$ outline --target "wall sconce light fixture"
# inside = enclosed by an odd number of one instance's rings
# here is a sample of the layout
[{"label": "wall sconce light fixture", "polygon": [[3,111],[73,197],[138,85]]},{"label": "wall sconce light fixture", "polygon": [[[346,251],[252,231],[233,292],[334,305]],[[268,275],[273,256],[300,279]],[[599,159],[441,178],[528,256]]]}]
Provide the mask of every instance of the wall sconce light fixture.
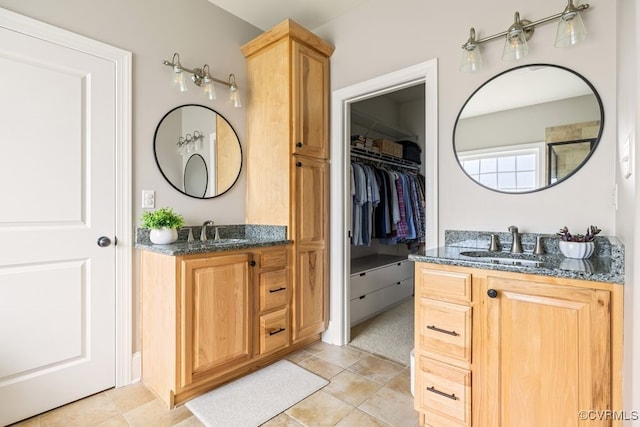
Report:
[{"label": "wall sconce light fixture", "polygon": [[198,131],[194,131],[193,135],[188,133],[184,137],[180,136],[177,143],[177,147],[178,154],[182,155],[189,154],[202,148],[202,141],[205,136]]},{"label": "wall sconce light fixture", "polygon": [[173,72],[172,85],[177,88],[180,92],[184,92],[188,91],[188,87],[185,74],[190,72],[192,82],[197,86],[202,88],[202,95],[210,100],[216,100],[216,93],[213,82],[225,85],[229,87],[229,99],[235,108],[241,108],[239,89],[235,81],[235,74],[230,74],[227,81],[215,78],[210,73],[209,65],[206,64],[200,68],[191,69],[183,66],[180,62],[179,53],[174,53],[171,61],[163,60],[164,65],[172,67]]},{"label": "wall sconce light fixture", "polygon": [[521,20],[518,11],[514,16],[514,22],[506,31],[476,40],[476,33],[474,28],[470,28],[470,36],[466,43],[461,46],[463,50],[460,65],[460,72],[473,72],[479,70],[482,66],[482,59],[479,44],[504,37],[505,41],[502,58],[504,60],[515,60],[523,58],[528,52],[527,42],[533,34],[535,26],[558,19],[558,27],[556,35],[555,47],[568,47],[586,39],[587,33],[580,12],[589,8],[589,4],[583,4],[576,7],[572,0],[568,0],[568,3],[563,12],[535,21]]}]

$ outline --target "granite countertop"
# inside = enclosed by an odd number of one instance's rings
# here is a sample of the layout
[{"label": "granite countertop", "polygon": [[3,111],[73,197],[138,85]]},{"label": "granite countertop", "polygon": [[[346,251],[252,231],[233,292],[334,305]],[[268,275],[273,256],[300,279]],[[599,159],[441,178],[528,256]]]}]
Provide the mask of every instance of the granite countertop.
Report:
[{"label": "granite countertop", "polygon": [[[137,229],[135,248],[146,250],[166,255],[175,256],[210,253],[289,244],[293,241],[286,239],[286,227],[282,226],[256,225],[214,225],[207,228],[209,239],[203,242],[199,240],[201,226],[187,226],[180,230],[178,239],[175,243],[160,245],[151,243],[149,239],[149,230],[141,228]],[[216,241],[212,238],[215,227],[218,227],[220,240]],[[190,228],[196,240],[192,242],[187,241]]]},{"label": "granite countertop", "polygon": [[[433,249],[427,249],[419,253],[409,255],[409,259],[418,262],[422,262],[533,274],[556,277],[623,284],[624,280],[624,247],[616,237],[596,237],[594,254],[589,259],[578,259],[566,258],[560,252],[558,246],[558,236],[543,234],[522,233],[523,254],[509,254],[508,250],[511,243],[511,233],[455,231],[445,231],[445,246]],[[522,260],[522,265],[499,264],[486,259],[475,258],[462,253],[477,252],[485,253],[488,248],[491,234],[498,234],[503,250],[490,254],[498,258],[508,257],[509,259]],[[542,236],[545,255],[532,255],[533,247],[537,236]]]}]

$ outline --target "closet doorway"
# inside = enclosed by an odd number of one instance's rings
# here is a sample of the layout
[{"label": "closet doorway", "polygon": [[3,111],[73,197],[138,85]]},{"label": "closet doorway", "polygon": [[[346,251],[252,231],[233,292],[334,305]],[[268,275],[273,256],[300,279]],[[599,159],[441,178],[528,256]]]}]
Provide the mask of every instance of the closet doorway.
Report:
[{"label": "closet doorway", "polygon": [[[323,341],[343,346],[351,341],[352,323],[360,334],[376,315],[405,310],[412,312],[413,278],[413,263],[407,261],[407,255],[413,251],[437,246],[437,61],[432,60],[336,91],[332,98],[332,161],[331,184],[332,198],[331,217],[332,229],[330,286],[331,290],[330,309],[331,319]],[[417,183],[424,195],[425,203],[421,221],[413,222],[415,236],[398,238],[396,231],[375,230],[376,225],[365,220],[362,226],[356,226],[361,217],[354,222],[351,177],[352,164],[354,160],[368,169],[373,174],[372,168],[377,167],[380,174],[387,173],[393,177],[404,176],[406,188],[415,190]],[[408,162],[403,148],[396,141],[405,141],[415,157]],[[399,347],[388,337],[382,340],[374,338],[371,343],[385,341],[388,347]],[[384,195],[390,195],[390,189],[397,186],[387,179]],[[412,346],[412,335],[404,338],[406,346]],[[400,350],[408,362],[408,351]],[[375,348],[362,348],[376,353]],[[375,216],[371,210],[371,222]],[[419,151],[415,159],[417,146]]]},{"label": "closet doorway", "polygon": [[425,83],[420,83],[352,103],[350,107],[350,190],[345,203],[351,203],[349,306],[350,346],[383,356],[408,366],[410,352],[413,347],[414,290],[413,263],[407,259],[408,255],[424,250],[426,234],[425,219],[425,183],[423,158],[425,123]]}]

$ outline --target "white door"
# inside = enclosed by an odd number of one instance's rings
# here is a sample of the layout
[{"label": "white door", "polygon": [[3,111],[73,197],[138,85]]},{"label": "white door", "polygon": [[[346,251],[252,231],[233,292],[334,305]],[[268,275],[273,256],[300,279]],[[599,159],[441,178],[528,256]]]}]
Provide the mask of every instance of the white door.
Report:
[{"label": "white door", "polygon": [[[115,68],[112,62],[80,51],[0,27],[0,425],[4,425],[39,413],[111,387],[115,386],[115,247],[113,243],[115,231],[115,137],[117,126],[114,106],[116,102]],[[102,235],[112,239],[111,245],[102,248],[97,242]]]}]

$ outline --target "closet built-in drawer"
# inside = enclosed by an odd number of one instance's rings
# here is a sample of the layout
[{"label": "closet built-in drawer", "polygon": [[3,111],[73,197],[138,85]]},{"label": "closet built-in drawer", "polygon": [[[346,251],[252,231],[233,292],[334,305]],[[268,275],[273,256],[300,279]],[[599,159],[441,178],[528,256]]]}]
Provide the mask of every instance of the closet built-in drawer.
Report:
[{"label": "closet built-in drawer", "polygon": [[280,269],[282,270],[277,270],[259,273],[259,282],[260,306],[259,308],[261,312],[271,310],[279,307],[283,307],[287,305],[289,301],[289,269]]},{"label": "closet built-in drawer", "polygon": [[407,278],[409,279],[402,280],[384,288],[383,287],[384,297],[384,305],[388,306],[396,303],[413,295],[414,287],[414,282],[413,278]]},{"label": "closet built-in drawer", "polygon": [[389,264],[358,273],[352,274],[350,278],[350,286],[351,298],[358,297],[378,290],[397,282],[402,281],[408,278],[413,278],[414,274],[414,262],[407,260]]},{"label": "closet built-in drawer", "polygon": [[417,318],[420,326],[419,337],[420,350],[431,355],[466,367],[471,361],[471,345],[472,307],[424,298],[419,299]]},{"label": "closet built-in drawer", "polygon": [[379,290],[350,300],[350,324],[353,325],[371,316],[381,310],[385,303],[384,296],[385,292],[384,288]]},{"label": "closet built-in drawer", "polygon": [[425,413],[426,424],[436,427],[465,426],[471,426],[471,372],[467,370],[451,366],[423,356],[420,359],[417,374],[421,376],[417,383],[421,388],[416,395],[419,399],[420,410]]},{"label": "closet built-in drawer", "polygon": [[259,332],[260,336],[259,345],[261,354],[269,353],[269,352],[287,347],[289,344],[289,330],[288,311],[287,308],[260,316],[260,325]]},{"label": "closet built-in drawer", "polygon": [[281,248],[261,251],[258,255],[258,264],[259,268],[278,268],[287,266],[288,258],[288,250],[285,246]]},{"label": "closet built-in drawer", "polygon": [[468,303],[471,302],[471,287],[472,275],[466,273],[431,270],[427,268],[417,268],[416,274],[420,277],[416,277],[417,283],[420,283],[420,289],[415,290],[417,294],[424,297],[454,302]]}]

